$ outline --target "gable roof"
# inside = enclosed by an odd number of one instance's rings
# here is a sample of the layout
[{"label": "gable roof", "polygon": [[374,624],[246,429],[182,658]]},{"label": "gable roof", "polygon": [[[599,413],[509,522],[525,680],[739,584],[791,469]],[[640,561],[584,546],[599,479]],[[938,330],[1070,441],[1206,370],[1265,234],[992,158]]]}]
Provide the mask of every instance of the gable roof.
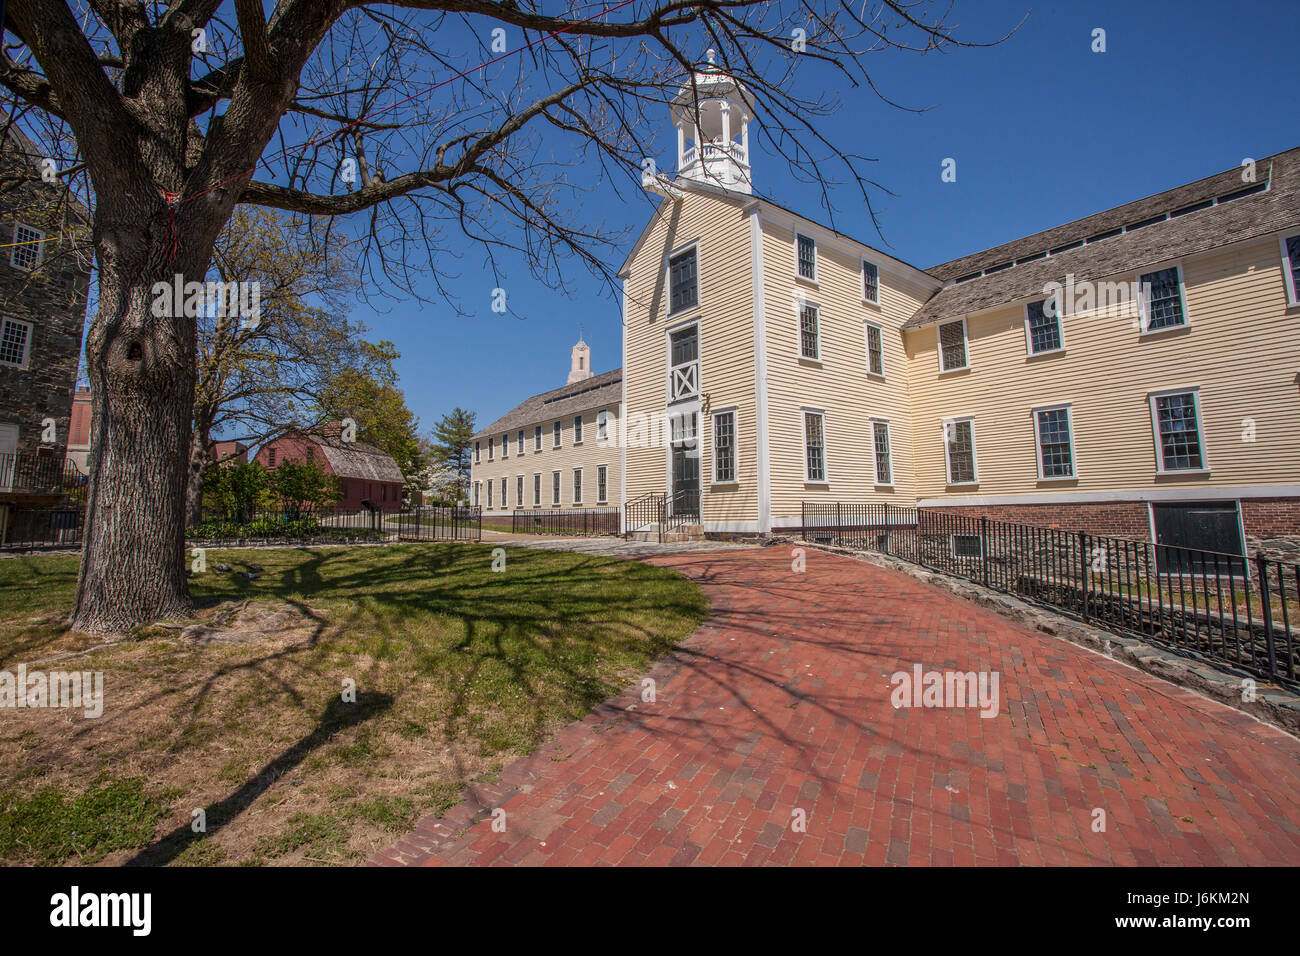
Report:
[{"label": "gable roof", "polygon": [[1256,161],[1257,182],[1243,183],[1240,167],[1011,242],[936,266],[928,272],[951,283],[940,290],[901,327],[906,331],[1043,294],[1044,287],[1073,273],[1077,280],[1100,279],[1272,233],[1300,223],[1300,147]]},{"label": "gable roof", "polygon": [[[805,216],[764,196],[736,193],[707,183],[673,179],[670,184],[692,193],[708,195],[735,206],[737,212],[744,213],[756,205],[764,215],[774,210],[791,219],[796,229],[801,225],[820,230],[842,242],[856,247],[860,256],[863,249],[878,266],[902,273],[919,282],[934,278],[924,270],[823,223]],[[673,205],[674,200],[665,196],[657,205],[616,274],[621,277],[626,277],[632,262],[640,252],[659,218]]]},{"label": "gable roof", "polygon": [[402,483],[404,479],[399,467],[391,457],[374,446],[360,442],[345,442],[335,436],[312,434],[305,436],[321,449],[333,473],[340,478]]},{"label": "gable roof", "polygon": [[622,372],[621,367],[529,398],[489,425],[475,433],[474,438],[485,437],[575,414],[588,409],[620,404],[622,396]]}]

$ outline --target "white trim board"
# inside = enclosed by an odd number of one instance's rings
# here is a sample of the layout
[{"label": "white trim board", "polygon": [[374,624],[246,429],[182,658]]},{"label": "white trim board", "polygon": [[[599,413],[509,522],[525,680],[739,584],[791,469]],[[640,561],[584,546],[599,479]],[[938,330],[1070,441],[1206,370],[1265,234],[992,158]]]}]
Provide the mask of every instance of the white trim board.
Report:
[{"label": "white trim board", "polygon": [[1239,498],[1283,498],[1300,497],[1300,484],[1266,486],[1214,486],[1200,485],[1192,487],[1135,489],[1097,492],[1047,492],[997,496],[980,495],[918,499],[916,508],[1045,504],[1135,503],[1155,501],[1206,501]]},{"label": "white trim board", "polygon": [[771,470],[770,465],[767,353],[765,310],[763,240],[760,204],[749,209],[750,225],[755,391],[755,444],[757,476],[757,501],[758,515],[757,530],[766,534],[772,529],[771,508]]}]

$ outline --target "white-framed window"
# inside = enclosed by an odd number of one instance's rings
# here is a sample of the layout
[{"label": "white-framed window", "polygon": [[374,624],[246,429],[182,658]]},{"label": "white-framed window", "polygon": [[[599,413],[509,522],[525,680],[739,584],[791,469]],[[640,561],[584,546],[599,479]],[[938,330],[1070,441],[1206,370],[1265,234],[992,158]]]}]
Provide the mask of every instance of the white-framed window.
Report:
[{"label": "white-framed window", "polygon": [[541,485],[542,473],[534,473],[533,478],[533,507],[540,507],[542,495]]},{"label": "white-framed window", "polygon": [[559,420],[553,423],[553,437],[552,448],[558,448],[562,446],[562,424]]},{"label": "white-framed window", "polygon": [[504,433],[501,437],[501,456],[503,460],[509,458],[509,435]]},{"label": "white-framed window", "polygon": [[26,272],[34,269],[43,259],[45,232],[20,222],[15,222],[13,233],[13,246],[11,250],[11,265]]},{"label": "white-framed window", "polygon": [[538,452],[542,451],[543,439],[543,429],[541,425],[536,425],[534,429],[534,451]]},{"label": "white-framed window", "polygon": [[573,421],[573,444],[578,445],[582,443],[583,439],[583,415],[575,415]]},{"label": "white-framed window", "polygon": [[475,481],[473,488],[473,504],[475,508],[480,507],[480,498],[481,482]]},{"label": "white-framed window", "polygon": [[552,506],[558,506],[561,502],[561,472],[557,470],[552,472]]},{"label": "white-framed window", "polygon": [[893,486],[892,469],[892,450],[889,420],[879,419],[872,419],[873,446],[875,467],[875,485],[880,486]]},{"label": "white-framed window", "polygon": [[474,463],[477,464],[481,463],[481,440],[476,440],[474,448]]},{"label": "white-framed window", "polygon": [[862,265],[863,299],[870,304],[879,305],[880,301],[879,270],[877,264],[863,258]]},{"label": "white-framed window", "polygon": [[965,319],[961,319],[938,325],[938,347],[941,372],[945,372],[968,368],[969,362]]},{"label": "white-framed window", "polygon": [[524,507],[525,498],[524,497],[524,489],[525,475],[518,475],[516,479],[516,508],[520,508]]},{"label": "white-framed window", "polygon": [[1140,326],[1143,334],[1187,326],[1188,322],[1185,301],[1181,266],[1175,266],[1142,274],[1138,278]]},{"label": "white-framed window", "polygon": [[1149,397],[1156,450],[1157,470],[1159,474],[1181,472],[1202,472],[1208,470],[1201,420],[1199,388],[1185,388],[1150,393]]},{"label": "white-framed window", "polygon": [[490,462],[494,460],[494,439],[490,437],[488,440],[487,448],[488,452],[488,461]]},{"label": "white-framed window", "polygon": [[517,435],[516,446],[517,454],[521,456],[525,454],[525,433],[523,429],[519,429]]},{"label": "white-framed window", "polygon": [[597,441],[606,441],[608,438],[608,410],[601,410],[597,412],[596,420],[597,428]]},{"label": "white-framed window", "polygon": [[737,482],[736,413],[735,408],[717,410],[712,413],[713,461],[713,482],[720,484]]},{"label": "white-framed window", "polygon": [[5,317],[0,324],[0,364],[20,368],[27,368],[29,360],[33,326],[29,323]]},{"label": "white-framed window", "polygon": [[583,482],[583,468],[574,468],[572,474],[573,504],[582,504]]},{"label": "white-framed window", "polygon": [[500,509],[505,510],[508,506],[508,477],[502,476],[500,479]]},{"label": "white-framed window", "polygon": [[1025,304],[1025,328],[1027,352],[1030,356],[1064,351],[1064,344],[1060,311],[1056,297],[1049,298]]},{"label": "white-framed window", "polygon": [[799,328],[799,355],[801,359],[820,360],[820,323],[819,308],[816,304],[800,300],[798,304]]},{"label": "white-framed window", "polygon": [[697,307],[699,303],[698,260],[698,245],[693,245],[670,255],[668,261],[669,306],[667,314],[672,315]]},{"label": "white-framed window", "polygon": [[1034,408],[1033,412],[1039,480],[1075,479],[1075,458],[1072,434],[1072,416],[1071,407],[1068,403]]},{"label": "white-framed window", "polygon": [[489,479],[486,483],[486,508],[490,510],[494,507],[494,482]]},{"label": "white-framed window", "polygon": [[1289,306],[1300,306],[1300,234],[1280,239],[1283,273],[1286,285],[1287,302]]},{"label": "white-framed window", "polygon": [[809,236],[796,232],[795,236],[796,258],[796,273],[799,278],[814,282],[818,280],[817,265],[817,245],[815,239]]},{"label": "white-framed window", "polygon": [[597,504],[608,502],[608,465],[601,464],[597,466]]},{"label": "white-framed window", "polygon": [[826,450],[824,411],[817,409],[802,409],[803,426],[805,475],[805,483],[827,483]]},{"label": "white-framed window", "polygon": [[883,330],[879,324],[868,322],[865,325],[865,332],[867,367],[869,374],[884,378],[883,341]]},{"label": "white-framed window", "polygon": [[946,466],[947,483],[951,485],[974,484],[978,482],[974,426],[972,417],[964,417],[944,420],[943,426]]},{"label": "white-framed window", "polygon": [[670,403],[699,395],[700,384],[698,324],[692,324],[669,332],[669,372],[668,393]]}]

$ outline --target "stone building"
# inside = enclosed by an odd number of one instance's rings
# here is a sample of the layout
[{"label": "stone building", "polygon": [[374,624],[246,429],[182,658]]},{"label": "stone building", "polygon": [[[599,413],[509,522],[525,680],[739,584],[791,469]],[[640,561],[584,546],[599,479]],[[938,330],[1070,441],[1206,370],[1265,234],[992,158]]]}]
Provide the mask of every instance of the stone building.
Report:
[{"label": "stone building", "polygon": [[61,185],[43,183],[41,159],[24,137],[12,128],[0,152],[0,166],[6,179],[29,179],[0,194],[0,474],[0,522],[8,529],[15,507],[47,507],[60,501],[67,477],[65,461],[70,431],[74,389],[84,332],[90,264],[72,245],[70,234],[85,228],[88,213]]}]

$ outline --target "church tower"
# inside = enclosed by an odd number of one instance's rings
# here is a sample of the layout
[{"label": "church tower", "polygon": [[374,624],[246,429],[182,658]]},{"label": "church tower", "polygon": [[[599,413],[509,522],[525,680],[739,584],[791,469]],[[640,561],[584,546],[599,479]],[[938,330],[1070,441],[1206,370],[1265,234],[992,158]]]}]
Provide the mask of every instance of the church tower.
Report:
[{"label": "church tower", "polygon": [[580,337],[577,343],[571,349],[571,367],[566,384],[571,384],[592,377],[590,354],[590,348],[584,340],[580,330]]},{"label": "church tower", "polygon": [[705,183],[734,192],[752,194],[749,142],[749,125],[753,117],[747,89],[714,65],[715,53],[711,48],[706,54],[707,63],[699,66],[694,75],[694,90],[689,82],[681,88],[671,104],[671,116],[677,135],[677,182],[686,181]]}]

